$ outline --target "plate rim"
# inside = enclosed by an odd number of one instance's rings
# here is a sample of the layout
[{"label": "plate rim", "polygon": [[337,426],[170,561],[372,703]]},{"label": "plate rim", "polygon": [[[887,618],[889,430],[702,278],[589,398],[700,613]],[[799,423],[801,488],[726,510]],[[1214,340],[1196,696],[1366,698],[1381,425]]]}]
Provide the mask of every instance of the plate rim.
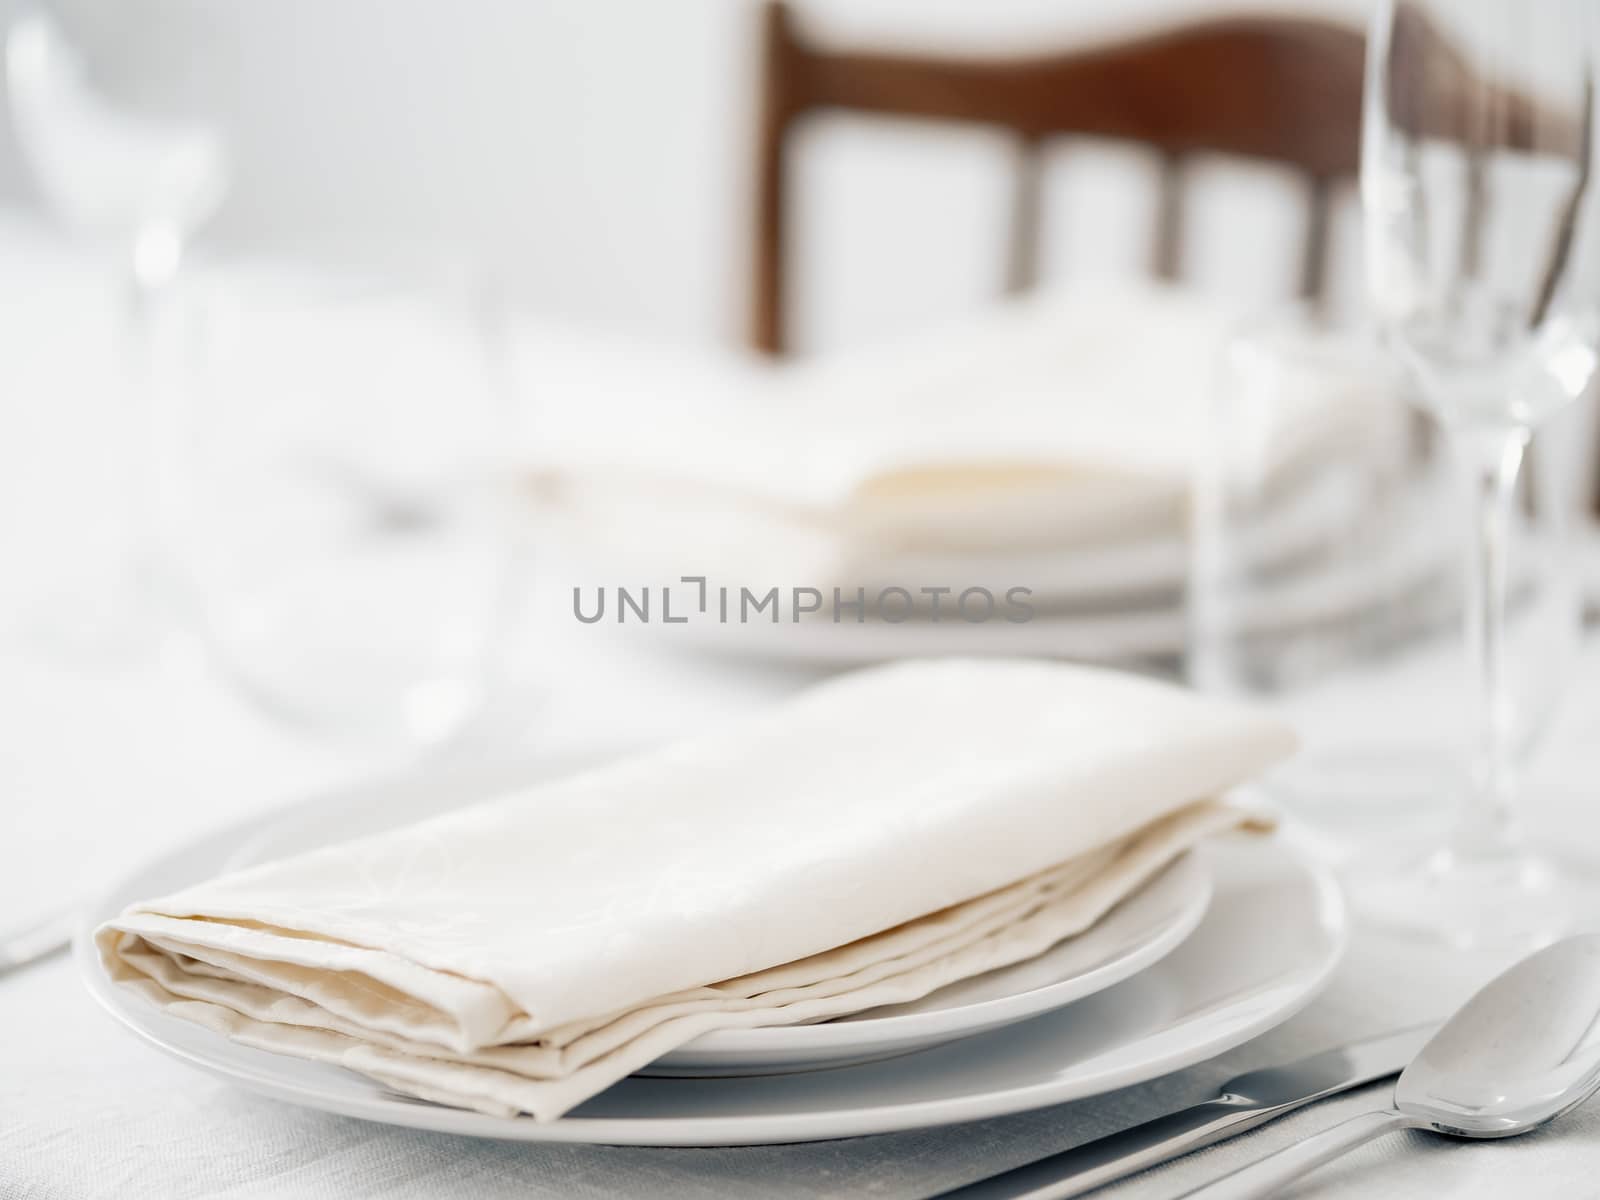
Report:
[{"label": "plate rim", "polygon": [[99,892],[83,911],[73,943],[74,962],[90,995],[113,1019],[162,1052],[209,1075],[281,1101],[377,1123],[468,1136],[532,1142],[660,1146],[724,1146],[790,1143],[930,1128],[1007,1115],[1092,1096],[1168,1074],[1219,1055],[1290,1019],[1323,991],[1345,956],[1350,936],[1347,905],[1332,867],[1282,834],[1256,842],[1262,852],[1282,855],[1304,875],[1313,898],[1318,927],[1329,939],[1328,951],[1313,973],[1284,996],[1220,1032],[1140,1060],[1096,1069],[1091,1057],[1071,1077],[927,1100],[809,1112],[700,1117],[564,1117],[544,1124],[525,1117],[507,1119],[428,1103],[395,1093],[344,1096],[273,1075],[252,1064],[223,1064],[160,1035],[160,1021],[178,1018],[133,1007],[133,997],[118,993],[101,965],[92,937],[114,898],[147,869],[206,850],[224,854],[228,844],[313,801],[315,797],[214,830],[163,854],[152,856]]},{"label": "plate rim", "polygon": [[[872,1043],[874,1030],[878,1039],[891,1036],[931,1048],[936,1037],[946,1041],[1038,1016],[1109,988],[1148,967],[1176,949],[1202,923],[1216,891],[1208,858],[1200,848],[1191,846],[1131,892],[1128,900],[1175,868],[1198,873],[1197,891],[1171,926],[1133,950],[1080,975],[952,1009],[839,1022],[712,1031],[663,1056],[663,1064],[691,1048],[704,1053],[778,1053],[803,1050],[812,1042],[831,1042],[842,1050]],[[958,1029],[926,1028],[952,1019],[958,1013],[971,1018]],[[764,1045],[761,1035],[772,1035],[781,1030],[785,1044]]]}]

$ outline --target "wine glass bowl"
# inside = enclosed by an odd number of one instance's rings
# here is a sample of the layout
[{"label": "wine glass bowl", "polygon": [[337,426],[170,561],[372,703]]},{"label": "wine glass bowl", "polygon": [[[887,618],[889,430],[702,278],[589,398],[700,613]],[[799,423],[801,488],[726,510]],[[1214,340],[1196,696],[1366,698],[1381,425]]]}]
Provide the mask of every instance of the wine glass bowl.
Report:
[{"label": "wine glass bowl", "polygon": [[169,276],[185,239],[215,211],[225,192],[227,162],[218,114],[184,107],[195,99],[174,88],[173,54],[155,54],[152,43],[169,29],[143,4],[95,7],[59,3],[24,13],[9,30],[6,45],[8,103],[18,140],[37,186],[52,212],[76,235],[110,243],[116,253],[130,255],[129,267],[147,276]]},{"label": "wine glass bowl", "polygon": [[174,560],[182,591],[210,659],[240,692],[272,715],[316,733],[422,746],[443,744],[465,730],[489,702],[519,603],[521,574],[508,452],[512,419],[500,362],[499,307],[481,283],[418,268],[381,274],[316,266],[233,262],[196,273],[183,291],[189,340],[183,389],[187,407],[175,481]]},{"label": "wine glass bowl", "polygon": [[1533,427],[1582,391],[1594,369],[1596,336],[1600,333],[1600,280],[1596,274],[1595,188],[1590,181],[1594,97],[1593,12],[1582,4],[1421,3],[1405,0],[1380,9],[1371,41],[1362,173],[1370,295],[1392,345],[1418,376],[1425,398],[1448,426]]}]

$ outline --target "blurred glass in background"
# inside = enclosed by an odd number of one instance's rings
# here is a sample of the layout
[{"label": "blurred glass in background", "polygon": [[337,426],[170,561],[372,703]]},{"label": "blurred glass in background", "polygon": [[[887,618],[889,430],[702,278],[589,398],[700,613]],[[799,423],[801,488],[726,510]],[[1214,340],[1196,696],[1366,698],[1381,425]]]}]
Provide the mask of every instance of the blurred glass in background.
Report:
[{"label": "blurred glass in background", "polygon": [[323,269],[235,265],[202,273],[183,293],[187,350],[182,381],[185,417],[170,500],[174,555],[187,603],[214,659],[243,692],[277,715],[329,732],[433,745],[458,733],[482,711],[496,683],[499,652],[521,597],[509,467],[512,419],[503,363],[503,320],[493,292],[465,277],[346,275]]},{"label": "blurred glass in background", "polygon": [[1357,330],[1332,326],[1306,308],[1291,308],[1250,322],[1234,332],[1221,352],[1195,505],[1191,669],[1198,682],[1217,690],[1244,694],[1289,690],[1435,631],[1452,612],[1453,582],[1444,579],[1455,559],[1438,534],[1445,499],[1437,448],[1405,404],[1405,380],[1379,347]]},{"label": "blurred glass in background", "polygon": [[217,41],[169,19],[171,5],[158,0],[49,0],[24,10],[5,34],[6,93],[18,147],[50,213],[103,263],[108,289],[114,289],[121,328],[121,368],[109,385],[96,416],[113,445],[122,494],[111,509],[120,527],[109,543],[97,544],[30,623],[44,644],[76,660],[100,663],[154,650],[165,620],[156,512],[163,446],[163,300],[191,235],[216,210],[227,188],[228,168],[218,84],[229,68]]}]

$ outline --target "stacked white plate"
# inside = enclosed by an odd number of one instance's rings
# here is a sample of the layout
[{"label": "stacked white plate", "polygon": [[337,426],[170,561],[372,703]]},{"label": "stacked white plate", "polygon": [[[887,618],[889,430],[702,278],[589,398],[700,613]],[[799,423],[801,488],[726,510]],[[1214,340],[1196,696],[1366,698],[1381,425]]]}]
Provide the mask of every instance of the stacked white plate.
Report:
[{"label": "stacked white plate", "polygon": [[420,1102],[346,1071],[248,1048],[156,1011],[110,983],[94,957],[91,930],[137,898],[167,893],[224,871],[420,819],[550,774],[549,766],[522,764],[415,775],[323,797],[219,832],[144,865],[89,908],[75,951],[96,999],[137,1033],[178,1058],[260,1093],[314,1108],[402,1126],[497,1138],[649,1145],[726,1145],[836,1138],[958,1122],[1036,1108],[1127,1086],[1212,1057],[1289,1018],[1325,985],[1341,955],[1347,930],[1339,889],[1326,870],[1280,838],[1239,835],[1220,840],[1177,860],[1091,930],[1030,961],[950,986],[915,1003],[815,1025],[716,1032],[689,1043],[553,1123],[501,1118]]}]

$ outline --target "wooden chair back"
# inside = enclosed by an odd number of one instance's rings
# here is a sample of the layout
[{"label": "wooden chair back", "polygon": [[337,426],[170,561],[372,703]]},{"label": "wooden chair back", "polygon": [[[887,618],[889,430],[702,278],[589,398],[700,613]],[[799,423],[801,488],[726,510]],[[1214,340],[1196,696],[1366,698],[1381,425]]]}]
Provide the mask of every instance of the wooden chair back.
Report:
[{"label": "wooden chair back", "polygon": [[1358,172],[1364,38],[1360,30],[1324,21],[1270,17],[1238,17],[1201,21],[1150,35],[1055,54],[999,57],[927,55],[825,47],[804,36],[783,0],[768,0],[762,15],[763,76],[759,135],[751,340],[756,348],[775,355],[787,351],[788,149],[795,130],[810,114],[830,110],[982,124],[1013,132],[1020,145],[1006,269],[1007,290],[1025,290],[1036,282],[1041,220],[1041,149],[1047,138],[1085,135],[1142,143],[1160,154],[1161,184],[1151,248],[1151,270],[1159,277],[1174,278],[1180,264],[1184,161],[1199,152],[1268,161],[1293,168],[1305,178],[1308,215],[1298,277],[1301,293],[1317,299],[1325,287],[1331,191]]}]

